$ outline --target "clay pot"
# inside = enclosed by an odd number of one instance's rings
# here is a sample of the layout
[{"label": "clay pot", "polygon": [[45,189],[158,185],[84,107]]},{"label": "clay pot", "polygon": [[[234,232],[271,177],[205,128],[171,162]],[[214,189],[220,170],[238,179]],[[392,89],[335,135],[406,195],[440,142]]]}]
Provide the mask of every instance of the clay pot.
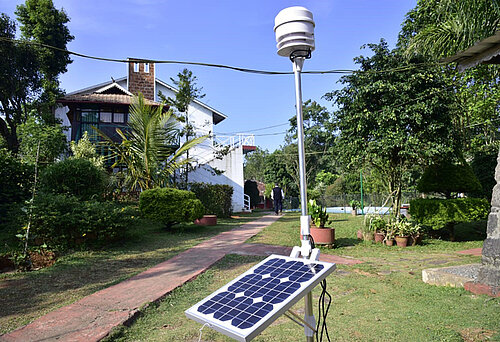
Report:
[{"label": "clay pot", "polygon": [[385,234],[383,233],[375,233],[374,236],[375,243],[382,243],[385,237]]},{"label": "clay pot", "polygon": [[398,247],[407,247],[408,243],[409,236],[396,236],[396,243]]},{"label": "clay pot", "polygon": [[[314,243],[320,245],[327,245],[328,248],[332,248],[335,241],[335,228],[329,228],[327,227],[323,228],[319,228],[311,225],[310,230],[310,234],[314,240]],[[301,234],[301,238],[302,240],[302,236]]]},{"label": "clay pot", "polygon": [[362,240],[363,240],[363,234],[362,230],[358,230],[357,233],[357,239]]},{"label": "clay pot", "polygon": [[364,232],[363,235],[363,239],[366,241],[373,241],[374,239],[374,233],[372,232]]},{"label": "clay pot", "polygon": [[352,210],[351,211],[351,215],[353,216],[357,216],[357,211],[358,210],[354,209]]},{"label": "clay pot", "polygon": [[389,240],[385,240],[385,244],[388,246],[393,246],[394,244],[394,239],[387,239]]},{"label": "clay pot", "polygon": [[200,219],[198,219],[193,222],[196,224],[202,226],[213,226],[217,225],[217,216],[215,215],[205,215]]}]

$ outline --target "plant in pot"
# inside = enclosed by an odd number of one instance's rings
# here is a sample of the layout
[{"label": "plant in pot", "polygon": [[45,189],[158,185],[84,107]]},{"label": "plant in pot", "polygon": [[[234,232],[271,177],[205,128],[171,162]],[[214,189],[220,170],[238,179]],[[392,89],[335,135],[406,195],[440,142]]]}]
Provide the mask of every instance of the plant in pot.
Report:
[{"label": "plant in pot", "polygon": [[411,225],[409,229],[409,239],[408,244],[412,246],[414,246],[421,243],[423,235],[422,236],[423,231],[422,226],[416,223],[412,222],[411,221]]},{"label": "plant in pot", "polygon": [[372,224],[373,219],[378,215],[369,214],[365,215],[363,223],[364,223],[362,229],[361,228],[362,239],[366,241],[370,241],[374,240],[374,236],[376,228],[376,226]]},{"label": "plant in pot", "polygon": [[411,232],[411,228],[412,224],[409,222],[405,220],[395,221],[396,238],[395,236],[397,246],[400,247],[406,247],[408,244],[409,236]]},{"label": "plant in pot", "polygon": [[387,224],[387,225],[384,241],[387,246],[392,246],[394,245],[395,237],[395,233],[396,231],[394,225],[390,223]]},{"label": "plant in pot", "polygon": [[351,211],[351,215],[353,216],[357,216],[357,207],[358,209],[361,205],[361,203],[359,201],[355,200],[351,200],[349,203],[352,209]]},{"label": "plant in pot", "polygon": [[318,204],[317,204],[315,200],[310,200],[308,204],[308,210],[311,217],[311,221],[315,225],[310,227],[310,233],[314,240],[315,244],[324,244],[331,248],[332,248],[335,240],[335,228],[325,227],[332,222],[329,218],[329,216],[325,208]]}]

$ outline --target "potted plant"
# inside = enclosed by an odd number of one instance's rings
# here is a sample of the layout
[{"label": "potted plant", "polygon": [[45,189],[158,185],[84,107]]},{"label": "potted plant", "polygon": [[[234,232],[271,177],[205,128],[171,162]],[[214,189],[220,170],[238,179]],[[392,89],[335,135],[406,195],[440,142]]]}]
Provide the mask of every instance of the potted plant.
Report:
[{"label": "potted plant", "polygon": [[325,226],[331,223],[331,221],[327,212],[325,208],[317,204],[315,200],[310,200],[308,204],[308,210],[311,217],[312,224],[315,225],[310,227],[310,233],[314,240],[315,244],[324,244],[331,248],[332,248],[335,240],[335,229],[330,227]]},{"label": "potted plant", "polygon": [[395,237],[395,232],[394,227],[390,224],[388,224],[385,236],[384,241],[387,246],[392,246],[394,245]]},{"label": "potted plant", "polygon": [[355,200],[351,200],[349,204],[350,204],[351,208],[352,208],[351,213],[352,216],[357,216],[357,208],[359,208],[361,204],[360,203],[359,201]]},{"label": "potted plant", "polygon": [[398,247],[406,247],[408,244],[409,237],[411,230],[411,223],[405,220],[395,221],[396,233],[396,243]]},{"label": "potted plant", "polygon": [[370,224],[373,226],[372,231],[374,231],[374,238],[376,243],[383,243],[384,239],[385,239],[385,235],[387,223],[386,222],[381,216],[377,215],[370,220]]},{"label": "potted plant", "polygon": [[377,215],[368,214],[370,215],[365,215],[364,219],[364,223],[362,228],[361,231],[363,240],[367,241],[371,241],[374,240],[375,229],[376,229],[372,222],[373,218]]},{"label": "potted plant", "polygon": [[409,239],[408,244],[412,246],[414,246],[421,243],[422,239],[422,227],[418,224],[412,222],[412,223],[409,229]]}]

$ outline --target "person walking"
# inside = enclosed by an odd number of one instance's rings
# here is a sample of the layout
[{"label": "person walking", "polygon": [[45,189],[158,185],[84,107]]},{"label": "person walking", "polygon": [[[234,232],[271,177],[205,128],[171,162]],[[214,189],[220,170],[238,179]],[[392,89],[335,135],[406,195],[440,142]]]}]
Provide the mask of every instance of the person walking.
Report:
[{"label": "person walking", "polygon": [[274,203],[274,210],[276,215],[281,214],[282,212],[282,201],[284,197],[284,195],[283,191],[279,186],[277,182],[271,192],[271,198],[273,199]]}]

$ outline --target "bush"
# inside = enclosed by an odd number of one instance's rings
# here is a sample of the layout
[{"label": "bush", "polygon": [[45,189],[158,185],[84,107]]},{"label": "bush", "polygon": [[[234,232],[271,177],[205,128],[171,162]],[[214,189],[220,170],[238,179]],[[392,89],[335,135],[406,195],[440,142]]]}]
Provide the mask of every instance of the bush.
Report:
[{"label": "bush", "polygon": [[205,208],[205,214],[209,214],[216,215],[220,218],[226,218],[231,216],[232,212],[232,204],[233,186],[216,184],[198,183],[190,183],[190,189],[202,203]]},{"label": "bush", "polygon": [[495,177],[494,179],[496,164],[497,166],[498,147],[491,145],[489,145],[484,147],[481,151],[476,152],[471,163],[472,168],[482,187],[482,191],[475,194],[478,197],[483,197],[488,199],[488,201],[491,201],[493,188],[496,184]]},{"label": "bush", "polygon": [[459,199],[417,199],[410,201],[410,212],[412,220],[418,223],[429,227],[434,230],[438,230],[444,228],[449,229],[451,234],[453,234],[453,226],[458,223],[472,222],[486,219],[488,215],[490,207],[487,199],[467,198]]},{"label": "bush", "polygon": [[144,217],[164,224],[169,228],[175,224],[183,222],[191,222],[202,217],[205,211],[203,205],[193,192],[189,191],[181,190],[170,188],[157,188],[143,191],[140,196],[139,201],[140,209]]},{"label": "bush", "polygon": [[470,166],[466,165],[457,165],[447,162],[443,162],[443,163],[430,166],[426,169],[418,183],[417,187],[419,191],[426,193],[433,193],[431,192],[442,193],[447,199],[451,198],[451,193],[476,193],[481,191],[481,185]]},{"label": "bush", "polygon": [[132,208],[118,206],[112,202],[82,201],[75,197],[62,194],[42,194],[35,199],[33,210],[32,226],[30,234],[36,245],[46,243],[50,248],[62,250],[84,243],[93,243],[113,240],[121,237],[132,222],[134,212]]},{"label": "bush", "polygon": [[96,199],[102,197],[106,189],[107,181],[104,171],[95,166],[91,161],[83,159],[73,158],[69,158],[54,164],[45,169],[40,178],[40,190],[46,193],[59,194],[63,194],[76,197],[82,200]]},{"label": "bush", "polygon": [[33,174],[33,168],[15,158],[7,149],[0,149],[0,206],[8,204],[21,202],[29,198],[32,184]]}]

